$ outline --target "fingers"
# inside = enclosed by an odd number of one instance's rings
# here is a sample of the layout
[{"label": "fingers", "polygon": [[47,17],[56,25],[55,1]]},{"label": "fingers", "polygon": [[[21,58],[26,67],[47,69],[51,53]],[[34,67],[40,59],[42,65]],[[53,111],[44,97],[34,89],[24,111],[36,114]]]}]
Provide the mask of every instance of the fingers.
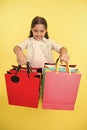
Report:
[{"label": "fingers", "polygon": [[26,58],[27,57],[24,57],[20,58],[22,57],[17,57],[17,61],[19,65],[25,65],[27,61]]},{"label": "fingers", "polygon": [[61,55],[60,58],[60,62],[63,63],[63,62],[68,63],[70,59],[70,56],[69,58],[68,54],[65,53]]}]

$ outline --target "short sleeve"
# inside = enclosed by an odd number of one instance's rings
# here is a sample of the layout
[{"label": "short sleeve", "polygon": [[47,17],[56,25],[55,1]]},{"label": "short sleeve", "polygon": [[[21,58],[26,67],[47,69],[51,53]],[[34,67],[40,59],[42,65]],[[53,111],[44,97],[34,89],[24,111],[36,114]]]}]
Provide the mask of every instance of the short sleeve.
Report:
[{"label": "short sleeve", "polygon": [[19,46],[22,50],[27,49],[29,43],[29,39],[26,39],[26,40],[17,45],[18,46]]},{"label": "short sleeve", "polygon": [[51,49],[56,51],[59,52],[60,52],[60,50],[63,46],[58,43],[55,42],[51,40],[49,40],[49,41],[51,45]]}]

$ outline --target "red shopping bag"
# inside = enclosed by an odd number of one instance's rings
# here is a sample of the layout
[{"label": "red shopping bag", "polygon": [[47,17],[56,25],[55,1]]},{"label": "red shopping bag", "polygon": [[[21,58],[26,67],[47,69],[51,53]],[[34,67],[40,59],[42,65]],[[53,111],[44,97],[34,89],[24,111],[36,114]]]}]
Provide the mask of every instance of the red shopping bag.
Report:
[{"label": "red shopping bag", "polygon": [[39,97],[40,87],[40,74],[37,72],[33,72],[29,73],[29,69],[27,72],[27,69],[22,70],[24,69],[22,69],[18,72],[15,71],[15,69],[11,69],[7,74],[5,74],[6,87],[8,99],[9,104],[13,105],[22,106],[37,108],[38,106]]},{"label": "red shopping bag", "polygon": [[[48,71],[48,73],[47,71],[45,75],[44,88],[43,98],[42,107],[44,109],[50,109],[65,110],[74,110],[74,108],[76,100],[77,95],[80,82],[81,74],[79,73],[73,73],[69,74],[68,72],[60,72],[52,71]],[[69,71],[69,68],[65,69],[68,71]],[[57,68],[56,70],[58,70]]]}]

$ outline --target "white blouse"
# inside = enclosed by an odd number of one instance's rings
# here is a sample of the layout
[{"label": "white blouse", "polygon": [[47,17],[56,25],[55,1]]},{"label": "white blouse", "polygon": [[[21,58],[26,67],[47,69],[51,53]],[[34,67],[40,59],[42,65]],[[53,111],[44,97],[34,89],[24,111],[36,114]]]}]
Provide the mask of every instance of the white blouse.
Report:
[{"label": "white blouse", "polygon": [[62,46],[56,43],[50,39],[48,39],[44,38],[40,41],[35,40],[32,36],[32,38],[29,38],[27,39],[23,42],[17,45],[20,47],[21,47],[22,50],[27,49],[26,58],[27,56],[27,61],[29,61],[31,66],[34,67],[38,68],[42,67],[42,68],[44,67],[44,63],[51,63],[55,62],[53,60],[52,50],[54,50],[58,52],[59,54],[60,49]]}]

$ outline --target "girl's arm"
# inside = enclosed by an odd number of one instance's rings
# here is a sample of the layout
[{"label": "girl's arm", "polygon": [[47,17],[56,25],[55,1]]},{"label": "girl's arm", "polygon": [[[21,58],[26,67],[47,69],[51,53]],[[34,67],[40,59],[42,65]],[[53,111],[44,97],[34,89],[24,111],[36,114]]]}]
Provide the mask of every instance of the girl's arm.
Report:
[{"label": "girl's arm", "polygon": [[62,61],[66,62],[67,63],[68,63],[70,58],[69,59],[68,50],[66,48],[58,44],[51,40],[50,41],[52,49],[59,53],[60,55],[60,60],[62,64]]},{"label": "girl's arm", "polygon": [[16,46],[15,46],[13,50],[16,55],[18,64],[22,65],[25,64],[26,64],[27,60],[25,55],[24,54],[22,49],[20,48],[22,47]]}]

